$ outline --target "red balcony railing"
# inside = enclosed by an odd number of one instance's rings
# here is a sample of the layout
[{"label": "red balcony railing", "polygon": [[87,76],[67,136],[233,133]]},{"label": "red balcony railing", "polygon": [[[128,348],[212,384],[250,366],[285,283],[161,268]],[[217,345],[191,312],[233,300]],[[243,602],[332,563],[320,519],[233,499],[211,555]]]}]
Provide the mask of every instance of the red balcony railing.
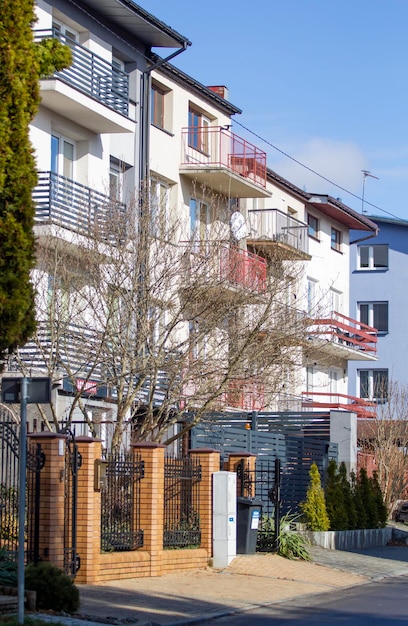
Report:
[{"label": "red balcony railing", "polygon": [[264,409],[265,405],[265,401],[264,384],[254,380],[243,380],[237,379],[229,383],[229,388],[226,395],[227,397],[227,405],[231,407],[247,411],[260,410]]},{"label": "red balcony railing", "polygon": [[316,408],[341,409],[355,412],[359,418],[370,418],[375,417],[375,410],[376,404],[375,402],[345,394],[340,393],[322,392],[315,392],[302,392],[302,408]]},{"label": "red balcony railing", "polygon": [[204,126],[206,127],[187,127],[182,130],[182,165],[194,168],[204,166],[226,168],[232,172],[239,175],[264,188],[266,187],[266,153],[247,141],[223,127]]},{"label": "red balcony railing", "polygon": [[189,270],[193,280],[202,280],[207,285],[219,286],[220,284],[243,288],[258,293],[265,293],[267,285],[267,267],[265,259],[251,252],[226,244],[207,242],[190,243],[190,253],[186,255],[189,265]]},{"label": "red balcony railing", "polygon": [[311,321],[312,328],[310,334],[337,344],[375,356],[377,348],[377,329],[337,312],[333,312],[330,317],[317,319]]}]

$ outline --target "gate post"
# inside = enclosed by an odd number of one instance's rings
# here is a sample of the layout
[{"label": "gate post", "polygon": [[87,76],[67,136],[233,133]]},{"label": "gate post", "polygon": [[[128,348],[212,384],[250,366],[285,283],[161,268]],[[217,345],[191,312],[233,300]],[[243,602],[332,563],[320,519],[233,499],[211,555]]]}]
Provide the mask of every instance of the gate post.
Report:
[{"label": "gate post", "polygon": [[[235,452],[229,454],[226,469],[237,473],[237,496],[253,497],[256,494],[252,492],[252,480],[255,476],[256,460],[256,455],[246,452]],[[245,472],[239,471],[243,464],[246,470],[248,470],[248,482],[245,481]]]},{"label": "gate post", "polygon": [[76,582],[90,584],[98,581],[100,570],[101,536],[101,492],[95,490],[95,461],[101,459],[102,445],[99,439],[79,435],[75,440],[82,459],[82,464],[78,476],[78,496],[77,509],[78,507],[76,550],[80,560],[80,568],[76,576]]},{"label": "gate post", "polygon": [[164,509],[164,460],[165,446],[152,442],[138,442],[140,443],[131,444],[131,448],[140,455],[142,461],[144,461],[144,477],[140,484],[140,527],[144,533],[144,548],[150,555],[150,576],[160,576],[162,572],[162,561],[161,557],[163,549]]},{"label": "gate post", "polygon": [[63,570],[64,564],[63,538],[64,534],[64,483],[65,461],[65,436],[50,432],[44,432],[30,435],[30,440],[40,444],[45,457],[45,463],[41,473],[41,490],[39,508],[40,525],[39,530],[39,556],[41,560],[48,561]]},{"label": "gate post", "polygon": [[189,451],[191,457],[199,457],[201,467],[202,477],[199,486],[199,512],[201,536],[201,542],[200,547],[207,551],[208,557],[212,557],[213,543],[212,529],[213,515],[212,488],[212,474],[220,470],[220,452],[210,448],[201,448]]}]

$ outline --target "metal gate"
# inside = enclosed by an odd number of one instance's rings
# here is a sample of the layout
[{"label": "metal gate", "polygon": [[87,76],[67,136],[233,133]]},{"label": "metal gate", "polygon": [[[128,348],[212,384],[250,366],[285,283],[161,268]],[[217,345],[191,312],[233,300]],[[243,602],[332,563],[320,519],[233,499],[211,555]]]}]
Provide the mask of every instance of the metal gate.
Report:
[{"label": "metal gate", "polygon": [[[20,427],[14,420],[10,412],[2,406],[0,412],[0,545],[17,559],[19,522],[19,461]],[[25,558],[26,563],[37,563],[39,559],[39,537],[41,482],[41,471],[45,462],[45,456],[42,451],[40,444],[32,445],[28,444],[27,451],[25,533],[26,537]]]},{"label": "metal gate", "polygon": [[80,557],[77,552],[77,506],[78,484],[78,472],[82,464],[82,458],[78,450],[74,434],[68,429],[63,432],[67,435],[65,453],[65,479],[64,502],[64,569],[67,574],[74,577],[80,568]]},{"label": "metal gate", "polygon": [[242,497],[251,499],[262,504],[262,513],[258,530],[257,551],[272,551],[276,549],[277,543],[277,531],[280,525],[281,499],[280,491],[281,471],[280,459],[271,460],[267,459],[256,460],[255,468],[251,468],[249,463],[243,458],[237,468],[237,492]]}]

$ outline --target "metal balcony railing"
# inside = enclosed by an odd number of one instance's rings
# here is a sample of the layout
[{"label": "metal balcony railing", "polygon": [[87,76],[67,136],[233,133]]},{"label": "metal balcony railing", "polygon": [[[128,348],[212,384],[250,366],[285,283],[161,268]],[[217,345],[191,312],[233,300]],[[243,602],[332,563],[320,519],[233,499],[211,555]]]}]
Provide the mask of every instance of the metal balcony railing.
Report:
[{"label": "metal balcony railing", "polygon": [[249,251],[217,242],[199,242],[189,244],[189,248],[185,257],[189,265],[189,271],[193,281],[202,281],[205,285],[218,287],[221,285],[227,287],[241,288],[258,293],[265,293],[267,285],[267,265],[265,259]]},{"label": "metal balcony railing", "polygon": [[252,209],[248,211],[248,218],[250,230],[249,240],[280,243],[290,247],[304,254],[308,254],[308,225],[288,215],[277,209]]},{"label": "metal balcony railing", "polygon": [[226,396],[227,405],[234,408],[247,411],[262,410],[265,406],[265,388],[263,383],[252,379],[237,379],[229,383],[229,387]]},{"label": "metal balcony railing", "polygon": [[262,187],[266,188],[266,153],[247,141],[223,127],[215,126],[205,126],[201,127],[187,127],[182,129],[182,166],[201,167],[214,167],[225,168]]},{"label": "metal balcony railing", "polygon": [[119,235],[113,227],[114,224],[119,225],[119,221],[114,217],[125,213],[126,208],[124,204],[120,203],[97,191],[72,180],[51,172],[38,172],[38,183],[33,192],[33,198],[36,204],[35,223],[40,224],[55,224],[82,234],[91,236],[98,236],[107,241],[118,241]]},{"label": "metal balcony railing", "polygon": [[37,322],[36,338],[29,341],[19,349],[19,358],[29,367],[50,371],[61,371],[69,364],[70,371],[79,373],[83,376],[92,370],[92,381],[101,381],[101,366],[97,362],[97,351],[101,341],[102,333],[88,327],[66,322],[62,319],[55,322],[41,320]]},{"label": "metal balcony railing", "polygon": [[105,60],[55,29],[34,31],[35,42],[47,38],[55,38],[71,49],[72,57],[72,62],[70,66],[53,75],[85,94],[94,98],[111,109],[128,117],[129,107],[129,75]]},{"label": "metal balcony railing", "polygon": [[377,329],[337,312],[333,312],[330,316],[317,319],[311,321],[311,329],[309,334],[317,338],[326,340],[329,342],[338,344],[351,349],[375,356],[377,348]]},{"label": "metal balcony railing", "polygon": [[355,412],[358,417],[368,418],[375,417],[375,410],[376,404],[375,402],[349,395],[335,392],[308,392],[302,392],[303,399],[302,404],[302,408],[316,408],[341,409]]}]

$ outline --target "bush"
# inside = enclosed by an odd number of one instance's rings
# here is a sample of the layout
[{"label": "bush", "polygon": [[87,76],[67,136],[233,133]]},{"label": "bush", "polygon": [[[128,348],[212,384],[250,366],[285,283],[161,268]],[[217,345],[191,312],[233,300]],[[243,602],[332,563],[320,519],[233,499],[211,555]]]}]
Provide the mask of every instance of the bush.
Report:
[{"label": "bush", "polygon": [[327,531],[330,526],[330,521],[327,512],[324,491],[321,484],[320,474],[316,464],[312,463],[309,470],[310,482],[306,495],[306,501],[300,504],[301,509],[304,514],[306,520],[306,524],[309,530],[314,531]]},{"label": "bush", "polygon": [[3,546],[0,550],[0,585],[13,587],[17,586],[17,581],[18,565],[14,560],[9,557],[6,547]]},{"label": "bush", "polygon": [[292,516],[289,514],[282,517],[280,525],[280,530],[278,538],[278,553],[279,555],[292,560],[298,559],[307,561],[311,561],[311,555],[308,548],[310,544],[305,536],[293,530],[290,530],[290,526],[297,518],[297,516]]},{"label": "bush", "polygon": [[64,611],[70,613],[77,611],[79,607],[79,592],[72,579],[62,570],[48,562],[42,562],[36,565],[29,565],[25,571],[25,584],[27,589],[36,591],[37,595],[37,608],[47,610]]}]

